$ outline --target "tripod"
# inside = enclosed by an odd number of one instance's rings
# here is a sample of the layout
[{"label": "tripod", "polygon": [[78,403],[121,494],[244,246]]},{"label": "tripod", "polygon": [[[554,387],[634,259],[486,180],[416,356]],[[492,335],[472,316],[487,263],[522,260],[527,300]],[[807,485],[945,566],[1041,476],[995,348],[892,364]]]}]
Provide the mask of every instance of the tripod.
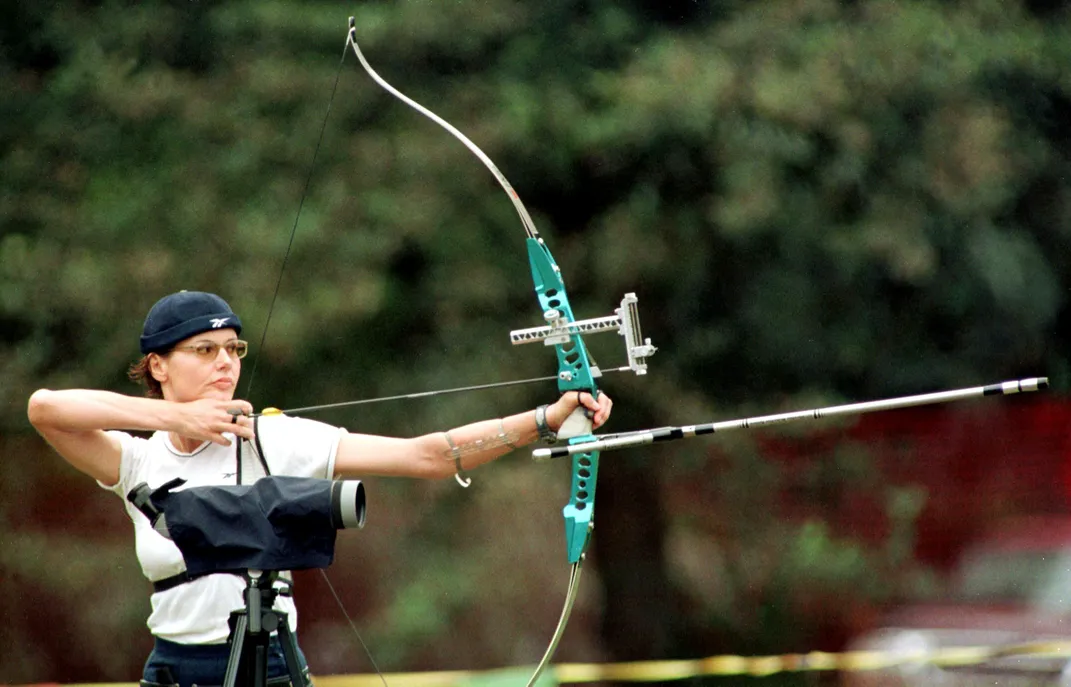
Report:
[{"label": "tripod", "polygon": [[230,618],[231,635],[229,641],[231,647],[223,687],[268,687],[268,655],[271,632],[277,632],[284,655],[292,687],[311,687],[311,683],[299,664],[295,639],[291,633],[286,613],[272,608],[278,593],[273,584],[278,577],[278,572],[250,570],[243,576],[247,582],[244,609],[233,611]]}]

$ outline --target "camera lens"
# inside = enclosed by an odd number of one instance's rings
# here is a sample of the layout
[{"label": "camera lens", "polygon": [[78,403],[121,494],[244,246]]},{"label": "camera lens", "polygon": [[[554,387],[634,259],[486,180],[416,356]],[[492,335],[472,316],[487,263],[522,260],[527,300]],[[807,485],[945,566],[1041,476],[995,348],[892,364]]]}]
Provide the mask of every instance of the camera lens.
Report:
[{"label": "camera lens", "polygon": [[332,485],[331,495],[333,523],[336,529],[363,528],[365,522],[366,506],[364,485],[359,480],[335,480]]}]

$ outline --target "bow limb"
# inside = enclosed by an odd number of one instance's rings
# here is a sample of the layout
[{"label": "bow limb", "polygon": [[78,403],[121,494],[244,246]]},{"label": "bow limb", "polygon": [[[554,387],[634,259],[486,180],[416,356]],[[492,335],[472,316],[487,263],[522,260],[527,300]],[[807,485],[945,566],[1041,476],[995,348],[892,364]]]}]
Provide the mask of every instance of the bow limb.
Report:
[{"label": "bow limb", "polygon": [[539,240],[539,235],[526,208],[508,180],[487,155],[466,136],[447,121],[395,88],[379,75],[371,66],[357,44],[355,18],[350,16],[347,44],[352,48],[361,64],[370,77],[385,90],[409,106],[433,121],[457,138],[490,170],[510,198],[530,238]]},{"label": "bow limb", "polygon": [[[526,245],[535,291],[544,318],[552,326],[565,325],[575,321],[558,266],[537,230],[523,202],[504,175],[484,152],[454,126],[396,89],[378,75],[368,62],[357,44],[355,21],[351,16],[349,23],[348,45],[352,47],[363,68],[376,83],[400,100],[439,125],[464,144],[491,172],[510,199],[527,234]],[[576,596],[585,552],[594,525],[593,516],[599,451],[587,451],[573,456],[570,500],[563,510],[568,561],[571,565],[569,584],[561,617],[546,652],[528,683],[533,686],[551,659],[565,629]],[[546,343],[554,347],[558,363],[558,387],[560,392],[581,391],[597,396],[598,390],[595,380],[600,373],[591,361],[581,336],[576,332],[559,335]],[[591,421],[581,407],[559,429],[559,438],[566,439],[572,444],[593,439]]]}]

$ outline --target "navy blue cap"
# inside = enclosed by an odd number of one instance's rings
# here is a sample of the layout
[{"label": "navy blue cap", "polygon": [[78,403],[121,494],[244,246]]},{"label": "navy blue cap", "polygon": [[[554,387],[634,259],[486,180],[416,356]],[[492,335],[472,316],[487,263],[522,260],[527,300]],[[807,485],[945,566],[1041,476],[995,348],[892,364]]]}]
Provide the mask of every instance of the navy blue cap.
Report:
[{"label": "navy blue cap", "polygon": [[180,341],[200,333],[217,329],[231,328],[240,334],[242,326],[238,317],[224,300],[215,294],[195,291],[181,291],[161,298],[150,310],[145,321],[140,343],[141,352],[145,354],[169,350]]}]

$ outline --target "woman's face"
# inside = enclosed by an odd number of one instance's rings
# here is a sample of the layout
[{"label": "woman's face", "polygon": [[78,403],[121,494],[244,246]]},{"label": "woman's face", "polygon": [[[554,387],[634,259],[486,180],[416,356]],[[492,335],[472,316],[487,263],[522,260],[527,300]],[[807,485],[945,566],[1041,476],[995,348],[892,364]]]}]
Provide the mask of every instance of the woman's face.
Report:
[{"label": "woman's face", "polygon": [[151,373],[160,382],[164,398],[171,401],[184,402],[205,398],[232,400],[236,390],[241,367],[239,356],[245,353],[246,343],[238,339],[234,329],[227,328],[198,334],[179,342],[171,351],[155,356],[151,363]]}]

